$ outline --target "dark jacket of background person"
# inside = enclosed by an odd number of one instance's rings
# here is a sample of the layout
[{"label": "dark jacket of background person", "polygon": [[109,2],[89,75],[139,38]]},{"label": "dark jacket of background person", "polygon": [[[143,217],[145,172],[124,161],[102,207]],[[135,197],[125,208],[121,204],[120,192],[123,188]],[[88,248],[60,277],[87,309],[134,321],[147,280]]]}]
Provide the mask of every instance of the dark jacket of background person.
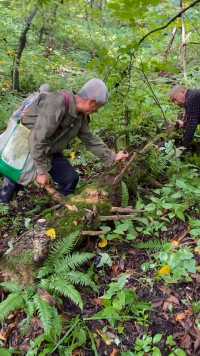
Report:
[{"label": "dark jacket of background person", "polygon": [[190,146],[190,145],[192,141],[197,127],[200,122],[200,90],[187,90],[186,97],[185,106],[184,104],[185,109],[184,128],[183,141],[182,141],[184,146],[186,147]]}]

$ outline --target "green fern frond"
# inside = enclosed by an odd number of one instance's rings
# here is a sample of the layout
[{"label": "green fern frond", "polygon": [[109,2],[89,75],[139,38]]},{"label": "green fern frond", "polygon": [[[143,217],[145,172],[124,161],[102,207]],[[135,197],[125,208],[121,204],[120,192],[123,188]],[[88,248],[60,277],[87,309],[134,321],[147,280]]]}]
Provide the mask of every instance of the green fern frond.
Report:
[{"label": "green fern frond", "polygon": [[40,318],[42,322],[43,326],[44,332],[46,335],[50,334],[51,330],[53,326],[53,316],[52,307],[44,300],[37,294],[34,297],[34,302]]},{"label": "green fern frond", "polygon": [[87,274],[77,271],[72,271],[68,273],[67,274],[67,279],[69,279],[72,284],[83,286],[86,286],[91,287],[96,293],[98,290],[98,289],[96,285]]},{"label": "green fern frond", "polygon": [[26,300],[25,306],[25,310],[29,318],[31,318],[34,314],[36,310],[36,307],[33,301],[34,300]]},{"label": "green fern frond", "polygon": [[61,271],[67,271],[70,269],[74,270],[74,269],[78,268],[90,260],[94,257],[94,255],[93,253],[85,252],[82,253],[76,252],[72,254],[65,257],[64,262],[61,266],[60,264]]},{"label": "green fern frond", "polygon": [[38,274],[37,273],[37,278],[39,278],[39,279],[47,276],[51,273],[52,273],[53,268],[54,266],[53,262],[51,263],[50,261],[46,261],[45,265],[40,268]]},{"label": "green fern frond", "polygon": [[152,250],[159,251],[164,249],[164,248],[169,244],[162,241],[156,240],[148,240],[150,241],[142,242],[134,243],[133,246],[134,247],[138,249],[147,250]]},{"label": "green fern frond", "polygon": [[128,188],[125,182],[122,181],[121,184],[121,203],[122,207],[127,207],[129,203],[129,193]]},{"label": "green fern frond", "polygon": [[79,229],[65,238],[61,240],[61,239],[57,241],[53,247],[49,257],[50,261],[51,260],[55,258],[57,259],[59,257],[70,253],[73,249],[77,242],[77,239],[80,233]]},{"label": "green fern frond", "polygon": [[38,285],[38,287],[44,289],[49,290],[49,286],[51,278],[52,277],[48,277],[46,278],[42,278]]},{"label": "green fern frond", "polygon": [[8,296],[5,300],[0,303],[0,321],[2,321],[12,312],[18,309],[21,309],[24,305],[24,300],[21,294],[22,293],[12,293],[8,295]]},{"label": "green fern frond", "polygon": [[78,305],[81,310],[83,309],[83,304],[82,299],[80,294],[75,288],[72,284],[68,283],[68,281],[64,280],[63,277],[55,277],[57,278],[52,278],[50,283],[49,284],[49,288],[51,291],[55,291],[57,293],[61,295],[63,295],[71,300],[74,304]]},{"label": "green fern frond", "polygon": [[17,293],[22,291],[22,287],[18,284],[14,282],[2,282],[1,284],[0,282],[0,286],[4,289],[10,292],[14,292],[14,293],[16,292]]},{"label": "green fern frond", "polygon": [[54,307],[52,307],[52,312],[53,324],[53,328],[52,333],[54,336],[54,338],[59,337],[61,335],[62,331],[62,321],[61,317],[58,313],[57,309]]}]

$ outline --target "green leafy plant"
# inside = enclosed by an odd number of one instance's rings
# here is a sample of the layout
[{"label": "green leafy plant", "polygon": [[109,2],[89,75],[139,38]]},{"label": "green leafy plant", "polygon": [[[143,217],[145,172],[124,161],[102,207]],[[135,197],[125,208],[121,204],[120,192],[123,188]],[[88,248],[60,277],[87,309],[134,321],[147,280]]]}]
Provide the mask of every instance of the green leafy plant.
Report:
[{"label": "green leafy plant", "polygon": [[123,239],[130,241],[135,240],[137,236],[137,233],[134,226],[133,221],[129,220],[126,220],[122,222],[117,222],[116,225],[115,229],[111,232],[108,233],[107,238],[108,240]]},{"label": "green leafy plant", "polygon": [[4,282],[6,283],[1,283],[1,287],[11,292],[5,300],[0,303],[0,320],[3,321],[8,317],[10,313],[23,308],[27,315],[26,327],[28,327],[34,314],[38,314],[42,322],[43,327],[45,335],[49,335],[53,339],[60,335],[61,331],[61,320],[55,307],[50,305],[40,294],[38,294],[37,290],[33,288],[24,288],[12,282]]},{"label": "green leafy plant", "polygon": [[124,352],[123,351],[122,356],[144,356],[148,354],[148,355],[155,356],[162,356],[161,352],[158,346],[157,346],[160,342],[162,339],[163,335],[161,334],[157,334],[153,336],[153,337],[146,334],[144,334],[142,338],[137,338],[135,342],[134,348],[134,352],[128,351],[129,352]]},{"label": "green leafy plant", "polygon": [[87,340],[89,337],[87,326],[83,320],[82,321],[78,315],[77,317],[73,318],[65,325],[64,329],[65,331],[63,336],[56,340],[56,342],[49,338],[47,335],[43,334],[39,336],[33,341],[31,341],[31,346],[26,356],[31,356],[53,354],[54,352],[58,352],[60,356],[62,355],[71,356],[74,350],[85,345]]},{"label": "green leafy plant", "polygon": [[173,336],[171,335],[170,334],[167,338],[166,342],[166,346],[170,349],[171,353],[170,351],[169,356],[186,356],[186,352],[180,348],[178,347],[177,346]]},{"label": "green leafy plant", "polygon": [[106,319],[114,326],[117,321],[121,321],[131,318],[135,319],[139,324],[146,325],[148,324],[149,311],[151,310],[151,305],[148,303],[139,299],[135,292],[130,289],[125,287],[129,276],[123,273],[116,282],[111,282],[107,291],[101,298],[103,301],[104,308],[93,316],[92,318],[97,319]]},{"label": "green leafy plant", "polygon": [[195,238],[199,238],[200,236],[200,220],[194,219],[190,219],[189,223],[190,225],[190,232],[191,236]]},{"label": "green leafy plant", "polygon": [[[134,352],[130,351],[124,352],[122,352],[122,356],[144,356],[148,355],[153,356],[162,356],[162,354],[159,346],[158,346],[161,341],[163,342],[163,335],[161,334],[157,334],[153,336],[150,336],[146,334],[144,334],[142,338],[137,338],[135,342],[134,348]],[[169,352],[168,356],[186,356],[186,355],[185,351],[178,347],[177,346],[172,335],[168,335],[167,338],[165,345],[165,352],[168,348]]]},{"label": "green leafy plant", "polygon": [[169,268],[169,273],[165,274],[166,273],[160,273],[160,276],[167,282],[172,283],[176,283],[177,281],[186,280],[190,281],[190,274],[196,272],[196,264],[193,253],[187,248],[183,248],[181,249],[176,251],[160,252],[157,258],[160,262],[162,267],[163,266],[168,266]]}]

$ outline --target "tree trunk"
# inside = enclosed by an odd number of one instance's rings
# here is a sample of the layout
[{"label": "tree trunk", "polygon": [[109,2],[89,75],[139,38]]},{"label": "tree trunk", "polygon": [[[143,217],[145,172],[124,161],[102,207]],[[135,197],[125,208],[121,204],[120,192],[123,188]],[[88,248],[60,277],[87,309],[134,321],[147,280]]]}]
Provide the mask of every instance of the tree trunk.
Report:
[{"label": "tree trunk", "polygon": [[[186,35],[185,22],[185,18],[184,14],[181,14],[182,31],[182,35],[181,52],[181,62],[183,70],[184,79],[187,79],[186,64]],[[184,0],[180,0],[180,9],[183,10],[184,6]]]},{"label": "tree trunk", "polygon": [[37,8],[35,8],[27,19],[25,23],[24,29],[22,31],[19,40],[19,42],[14,63],[13,67],[12,76],[12,85],[13,89],[19,91],[20,89],[19,71],[20,63],[23,51],[26,45],[27,37],[27,33],[29,30],[32,22],[37,12]]},{"label": "tree trunk", "polygon": [[169,43],[165,51],[164,55],[164,59],[167,60],[173,44],[177,31],[177,27],[174,27],[172,33]]}]

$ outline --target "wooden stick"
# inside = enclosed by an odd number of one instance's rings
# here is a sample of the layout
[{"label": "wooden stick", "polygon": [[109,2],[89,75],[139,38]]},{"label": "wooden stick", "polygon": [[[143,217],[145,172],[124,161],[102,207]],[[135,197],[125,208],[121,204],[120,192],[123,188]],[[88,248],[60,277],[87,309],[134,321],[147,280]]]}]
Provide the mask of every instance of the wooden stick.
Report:
[{"label": "wooden stick", "polygon": [[[130,166],[133,161],[138,157],[138,155],[145,153],[149,148],[150,147],[154,144],[155,141],[153,139],[152,141],[145,145],[143,149],[137,152],[134,152],[127,163],[121,171],[115,178],[113,182],[113,185],[118,185],[122,179],[124,175]],[[160,139],[160,134],[159,137]],[[156,137],[158,140],[157,136]]]},{"label": "wooden stick", "polygon": [[139,155],[146,153],[146,151],[156,143],[160,138],[164,136],[164,133],[162,132],[154,137],[154,139],[147,143],[142,149],[137,152],[134,152],[124,167],[121,171],[115,178],[112,184],[114,186],[118,185],[121,181],[124,175],[130,166],[133,161],[137,159]]},{"label": "wooden stick", "polygon": [[130,207],[112,207],[111,210],[111,212],[116,213],[114,212],[120,213],[124,213],[129,214],[134,213],[134,209]]},{"label": "wooden stick", "polygon": [[100,221],[114,221],[127,220],[134,219],[135,217],[135,215],[112,215],[108,216],[102,216],[98,217],[100,218]]},{"label": "wooden stick", "polygon": [[64,198],[63,197],[53,186],[54,185],[46,185],[45,188],[47,192],[51,195],[53,200],[54,200],[65,207],[66,208],[71,211],[77,212],[78,210],[76,206],[75,205],[71,205],[66,203]]},{"label": "wooden stick", "polygon": [[82,231],[81,234],[83,236],[96,236],[105,235],[105,232],[101,230],[97,231],[93,231],[87,230],[89,231]]}]

